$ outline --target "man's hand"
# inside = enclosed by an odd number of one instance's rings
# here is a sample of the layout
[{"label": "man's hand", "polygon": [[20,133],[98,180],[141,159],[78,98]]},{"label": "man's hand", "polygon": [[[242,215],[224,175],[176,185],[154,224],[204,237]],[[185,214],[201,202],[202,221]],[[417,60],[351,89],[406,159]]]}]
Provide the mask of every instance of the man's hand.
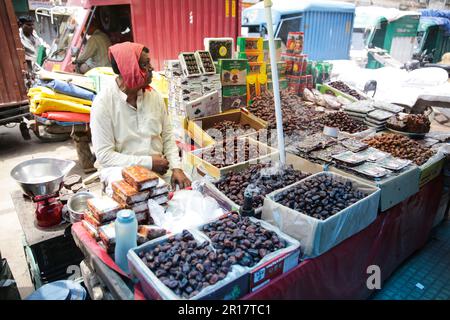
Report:
[{"label": "man's hand", "polygon": [[171,180],[172,188],[175,192],[176,188],[176,185],[178,185],[180,189],[184,189],[190,186],[191,186],[191,182],[186,176],[183,171],[184,170],[178,169],[173,169],[172,171],[172,175]]},{"label": "man's hand", "polygon": [[169,169],[169,163],[167,159],[166,159],[162,156],[152,156],[152,170],[157,173],[161,175],[162,175],[166,174]]}]

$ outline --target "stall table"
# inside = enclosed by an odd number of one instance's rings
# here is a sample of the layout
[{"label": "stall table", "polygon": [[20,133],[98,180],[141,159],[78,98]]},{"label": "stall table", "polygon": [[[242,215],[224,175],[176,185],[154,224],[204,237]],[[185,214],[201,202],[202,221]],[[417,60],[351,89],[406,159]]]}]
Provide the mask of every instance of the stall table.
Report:
[{"label": "stall table", "polygon": [[48,282],[59,280],[71,275],[67,273],[67,267],[71,265],[78,265],[84,257],[75,244],[70,233],[70,223],[64,222],[57,226],[50,228],[43,229],[38,227],[35,223],[35,205],[31,199],[23,195],[22,191],[16,190],[11,193],[11,198],[14,204],[17,215],[23,231],[23,246],[26,258],[29,265],[30,275],[34,284],[36,289]]},{"label": "stall table", "polygon": [[[391,275],[398,266],[417,250],[424,246],[429,236],[436,213],[438,208],[443,186],[443,176],[441,175],[421,188],[419,192],[390,209],[379,214],[377,218],[370,226],[344,241],[321,256],[303,261],[295,268],[273,280],[267,285],[252,293],[245,295],[245,299],[366,299],[374,292],[366,286],[367,279],[373,273],[368,273],[368,267],[374,265],[379,267],[381,272],[380,276],[382,283]],[[116,291],[116,297],[128,299],[144,299],[138,284],[133,289],[131,280],[119,274],[117,267],[112,260],[94,241],[79,223],[73,226],[72,233],[77,243],[85,254],[89,256],[102,266],[102,272],[97,275],[105,282],[111,279],[119,285],[110,286]]]}]

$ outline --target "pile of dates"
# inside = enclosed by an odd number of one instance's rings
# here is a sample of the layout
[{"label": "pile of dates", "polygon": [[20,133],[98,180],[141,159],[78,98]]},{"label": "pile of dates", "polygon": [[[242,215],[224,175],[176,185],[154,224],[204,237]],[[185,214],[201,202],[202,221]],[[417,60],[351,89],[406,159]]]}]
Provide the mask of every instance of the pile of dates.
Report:
[{"label": "pile of dates", "polygon": [[363,141],[370,146],[385,152],[389,153],[395,157],[402,159],[411,160],[416,164],[421,165],[428,161],[430,157],[434,156],[434,152],[428,148],[423,146],[417,142],[405,136],[398,134],[383,134]]},{"label": "pile of dates", "polygon": [[271,164],[268,163],[264,164],[260,164],[252,165],[240,172],[229,172],[220,180],[215,184],[217,188],[227,196],[232,201],[241,206],[244,204],[244,192],[251,183],[258,189],[258,192],[253,193],[253,207],[256,209],[262,206],[265,196],[273,191],[277,190],[301,180],[309,175],[295,169],[290,165],[283,168],[277,168],[271,167]]},{"label": "pile of dates", "polygon": [[244,125],[238,122],[230,121],[231,120],[226,120],[215,124],[212,128],[220,131],[222,135],[223,139],[225,139],[230,132],[231,131],[233,132],[232,136],[240,135],[252,132],[257,132],[248,124]]},{"label": "pile of dates", "polygon": [[351,181],[341,182],[327,175],[322,175],[304,181],[294,187],[277,194],[275,201],[285,206],[320,220],[324,220],[357,202],[367,196],[362,192],[354,189]]},{"label": "pile of dates", "polygon": [[190,232],[185,229],[182,233],[168,239],[168,241],[157,245],[150,251],[145,253],[141,252],[140,257],[150,270],[169,288],[177,295],[183,298],[190,298],[196,295],[203,289],[225,278],[234,260],[227,255],[220,255],[213,250],[208,241],[202,243],[198,243]]},{"label": "pile of dates", "polygon": [[342,81],[335,81],[328,84],[330,85],[330,86],[336,89],[353,97],[357,99],[358,100],[365,100],[365,98],[359,94],[356,90],[352,89]]},{"label": "pile of dates", "polygon": [[343,112],[335,112],[333,113],[329,113],[324,115],[320,118],[320,122],[325,126],[338,128],[341,131],[347,132],[351,134],[363,131],[368,129],[367,125],[366,125],[361,121],[353,119]]},{"label": "pile of dates", "polygon": [[[305,106],[302,98],[288,90],[283,90],[280,97],[281,101],[283,118],[283,128],[286,134],[289,134],[298,130],[310,130],[317,131],[321,129],[317,126],[321,124],[317,120],[319,113],[314,110],[314,108]],[[275,129],[276,127],[276,120],[273,94],[269,93],[268,93],[255,97],[252,104],[249,108],[250,112],[263,120],[268,122],[268,130]]]},{"label": "pile of dates", "polygon": [[286,247],[285,241],[279,238],[275,232],[263,228],[259,222],[255,223],[250,220],[249,217],[241,217],[238,213],[233,213],[228,216],[206,225],[202,227],[202,231],[210,238],[217,254],[217,259],[227,261],[231,261],[231,264],[237,264],[246,267],[252,267],[255,265],[268,254],[275,251]]},{"label": "pile of dates", "polygon": [[218,168],[222,168],[231,165],[257,158],[266,154],[266,153],[259,149],[259,145],[255,144],[250,144],[248,139],[237,139],[236,137],[233,139],[226,139],[219,143],[217,143],[212,147],[204,151],[201,155],[202,159]]}]

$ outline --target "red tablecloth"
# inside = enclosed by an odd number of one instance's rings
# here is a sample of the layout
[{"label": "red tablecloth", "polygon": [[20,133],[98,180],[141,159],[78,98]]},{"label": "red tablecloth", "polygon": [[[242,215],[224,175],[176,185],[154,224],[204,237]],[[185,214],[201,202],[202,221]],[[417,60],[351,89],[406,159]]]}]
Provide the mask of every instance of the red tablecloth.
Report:
[{"label": "red tablecloth", "polygon": [[[287,273],[279,277],[261,289],[244,297],[244,299],[365,299],[373,292],[367,288],[366,282],[368,277],[367,266],[376,265],[380,267],[382,281],[386,280],[399,265],[414,252],[426,243],[438,208],[443,186],[443,177],[438,177],[423,187],[418,193],[387,211],[380,214],[376,220],[368,227],[317,258],[306,260]],[[83,244],[91,248],[106,264],[119,273],[124,274],[106,253],[88,234],[78,222],[72,227]],[[135,294],[135,299],[144,299],[138,284]]]},{"label": "red tablecloth", "polygon": [[368,227],[319,257],[305,261],[293,269],[254,293],[247,295],[244,299],[367,299],[373,291],[368,289],[366,283],[368,278],[367,267],[371,265],[378,265],[381,270],[382,281],[386,280],[403,261],[426,243],[438,208],[443,186],[443,180],[440,176],[423,187],[420,192],[385,212],[380,214],[376,220]]}]

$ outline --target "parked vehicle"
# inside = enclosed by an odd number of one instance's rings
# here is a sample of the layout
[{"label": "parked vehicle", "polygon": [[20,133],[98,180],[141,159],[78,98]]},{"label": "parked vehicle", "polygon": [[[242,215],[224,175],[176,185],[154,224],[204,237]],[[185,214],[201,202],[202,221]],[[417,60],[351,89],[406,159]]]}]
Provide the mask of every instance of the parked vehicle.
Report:
[{"label": "parked vehicle", "polygon": [[411,59],[417,44],[417,30],[419,25],[420,13],[415,11],[402,11],[392,8],[385,8],[370,6],[365,7],[357,7],[355,11],[355,20],[352,38],[352,46],[351,57],[363,60],[367,55],[367,60],[366,67],[372,69],[378,68],[382,66],[373,56],[367,54],[367,49],[379,48],[385,50],[393,58],[401,63],[405,63]]},{"label": "parked vehicle", "polygon": [[0,18],[2,22],[0,25],[0,46],[2,49],[2,59],[0,59],[0,125],[8,126],[18,124],[24,139],[30,139],[25,119],[30,118],[25,80],[27,69],[24,50],[19,38],[19,31],[13,7],[11,1],[0,1]]},{"label": "parked vehicle", "polygon": [[191,51],[203,48],[203,37],[237,37],[240,30],[240,16],[241,10],[240,1],[234,0],[229,1],[215,0],[206,1],[198,0],[191,1],[177,0],[112,0],[107,2],[102,0],[68,0],[65,8],[71,13],[68,19],[61,26],[60,34],[48,56],[43,68],[50,70],[59,70],[67,72],[72,72],[76,71],[72,61],[81,51],[86,38],[84,31],[88,29],[94,15],[100,19],[102,30],[109,36],[112,43],[127,41],[134,41],[142,43],[149,48],[153,66],[157,70],[161,70],[165,59],[176,59],[181,51]]},{"label": "parked vehicle", "polygon": [[[306,0],[302,1],[282,0],[273,0],[272,13],[274,33],[276,38],[281,38],[284,44],[286,44],[288,32],[304,32],[304,51],[310,59],[315,60],[348,59],[349,55],[355,8],[354,4],[336,1],[316,1]],[[257,34],[263,36],[267,36],[267,28],[266,24],[264,3],[262,2],[244,10],[242,17],[242,34]]]},{"label": "parked vehicle", "polygon": [[450,10],[423,10],[418,29],[418,47],[415,53],[415,58],[420,59],[418,58],[424,55],[428,55],[427,63],[439,63],[442,57],[445,53],[450,52]]}]

